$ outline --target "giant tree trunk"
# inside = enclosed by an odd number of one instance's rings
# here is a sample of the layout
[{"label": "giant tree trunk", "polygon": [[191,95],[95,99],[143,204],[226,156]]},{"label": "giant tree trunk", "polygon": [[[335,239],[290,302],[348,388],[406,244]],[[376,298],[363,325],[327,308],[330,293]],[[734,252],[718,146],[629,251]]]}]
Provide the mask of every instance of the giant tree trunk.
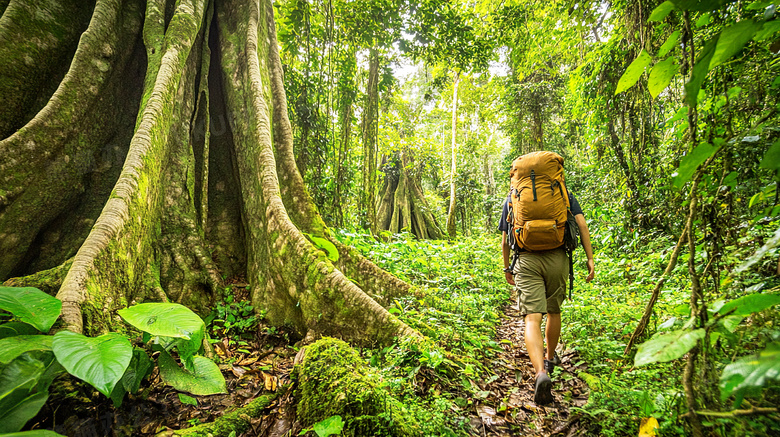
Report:
[{"label": "giant tree trunk", "polygon": [[427,204],[422,190],[416,180],[408,170],[408,161],[402,152],[397,158],[388,163],[386,157],[383,161],[385,175],[380,198],[377,208],[377,225],[379,230],[385,230],[396,233],[406,229],[420,239],[440,239],[445,237],[433,213]]},{"label": "giant tree trunk", "polygon": [[[69,69],[48,102],[32,119],[11,122],[26,124],[0,141],[0,280],[59,266],[67,272],[56,296],[63,301],[62,319],[70,330],[93,334],[112,328],[119,308],[145,300],[173,300],[206,312],[220,283],[219,271],[246,275],[251,285],[253,305],[273,324],[289,326],[304,336],[334,335],[362,343],[387,342],[398,336],[419,335],[380,306],[411,288],[375,266],[350,248],[336,243],[340,256],[335,264],[301,232],[332,239],[303,184],[294,162],[291,133],[270,1],[142,0],[97,0],[88,28],[81,33],[81,21],[55,15],[79,10],[76,2],[52,9],[46,0],[12,0],[0,22],[0,53],[27,52],[25,44],[54,45],[54,37],[33,39],[31,35],[81,35]],[[57,67],[27,63],[29,74],[3,78],[0,108],[12,101],[22,113],[34,112],[44,90],[26,81],[59,80]],[[53,19],[25,27],[13,12],[27,8]],[[34,282],[39,275],[14,280],[15,285]],[[58,29],[69,22],[69,33]],[[6,56],[12,61],[25,56]]]}]

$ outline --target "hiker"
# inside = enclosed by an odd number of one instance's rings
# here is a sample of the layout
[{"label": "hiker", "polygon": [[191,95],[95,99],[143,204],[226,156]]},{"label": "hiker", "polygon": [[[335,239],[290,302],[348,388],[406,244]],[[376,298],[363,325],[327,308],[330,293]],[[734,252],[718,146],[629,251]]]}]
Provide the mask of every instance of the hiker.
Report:
[{"label": "hiker", "polygon": [[[525,317],[525,339],[527,352],[536,374],[534,401],[538,404],[547,404],[553,401],[551,380],[548,375],[560,361],[555,351],[561,333],[561,305],[565,297],[571,260],[559,232],[557,238],[561,241],[547,241],[540,245],[533,241],[533,231],[524,229],[517,237],[511,229],[513,222],[530,208],[552,208],[552,201],[545,196],[558,196],[556,208],[566,208],[567,219],[576,223],[587,258],[588,275],[585,282],[590,282],[594,276],[594,262],[588,227],[579,203],[563,182],[563,158],[552,152],[534,152],[514,160],[512,167],[512,189],[504,203],[499,228],[502,233],[502,251],[505,276],[508,283],[517,287],[519,313]],[[541,330],[543,314],[547,314],[546,333],[546,355]],[[572,251],[576,245],[576,235],[567,240]],[[560,199],[568,190],[568,201]],[[541,215],[559,213],[542,211]],[[527,225],[531,221],[526,217],[522,217]],[[510,267],[510,251],[514,258]],[[536,187],[553,187],[545,190]],[[515,237],[525,241],[515,241]],[[549,222],[556,224],[559,220]],[[533,229],[532,225],[525,229]]]}]

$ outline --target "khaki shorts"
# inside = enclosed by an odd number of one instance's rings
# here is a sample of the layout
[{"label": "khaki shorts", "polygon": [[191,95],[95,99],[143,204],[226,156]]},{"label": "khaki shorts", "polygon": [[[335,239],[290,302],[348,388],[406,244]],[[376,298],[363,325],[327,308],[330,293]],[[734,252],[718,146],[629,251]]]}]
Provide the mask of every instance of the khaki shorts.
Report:
[{"label": "khaki shorts", "polygon": [[561,305],[564,300],[566,292],[566,283],[569,272],[568,257],[563,249],[540,252],[518,252],[513,272],[519,299],[519,308],[522,315],[537,313],[548,314],[546,313],[561,314]]}]

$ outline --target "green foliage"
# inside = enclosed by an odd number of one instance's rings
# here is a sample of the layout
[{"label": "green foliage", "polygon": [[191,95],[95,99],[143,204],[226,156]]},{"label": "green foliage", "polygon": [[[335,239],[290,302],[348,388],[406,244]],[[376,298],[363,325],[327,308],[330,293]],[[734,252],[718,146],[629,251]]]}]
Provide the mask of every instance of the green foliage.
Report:
[{"label": "green foliage", "polygon": [[109,397],[130,363],[133,353],[132,346],[125,336],[115,333],[109,333],[92,338],[68,331],[61,331],[56,334],[52,341],[52,350],[60,363],[69,373],[88,383],[105,395]]},{"label": "green foliage", "polygon": [[668,362],[679,358],[696,346],[697,342],[705,336],[705,329],[697,329],[692,331],[684,330],[675,331],[665,334],[659,335],[644,343],[640,346],[634,359],[634,365],[639,366],[659,362]]},{"label": "green foliage", "polygon": [[119,315],[132,326],[155,337],[155,341],[167,348],[175,346],[186,364],[194,354],[201,348],[205,333],[205,322],[192,311],[182,305],[174,303],[145,303],[119,310]]},{"label": "green foliage", "polygon": [[738,408],[745,395],[750,392],[758,392],[767,386],[772,381],[780,380],[780,344],[772,343],[763,350],[752,356],[744,357],[726,366],[723,370],[720,380],[721,397],[724,400],[733,395],[735,396],[734,405]]},{"label": "green foliage", "polygon": [[304,435],[310,431],[314,431],[318,437],[328,437],[332,435],[340,435],[344,427],[344,424],[341,416],[335,415],[322,420],[322,421],[316,423],[310,428],[303,429],[298,435]]},{"label": "green foliage", "polygon": [[337,249],[335,245],[331,242],[325,238],[320,237],[306,233],[304,233],[315,246],[316,247],[322,250],[326,253],[329,260],[335,263],[339,258],[339,254]]},{"label": "green foliage", "polygon": [[164,382],[170,385],[178,390],[183,391],[196,395],[209,395],[228,392],[225,385],[225,380],[217,365],[213,361],[201,356],[194,356],[191,368],[183,369],[177,364],[167,351],[162,351],[158,359],[158,364],[160,371],[160,375]]},{"label": "green foliage", "polygon": [[615,94],[618,94],[635,85],[638,80],[652,60],[652,58],[646,51],[642,50],[635,60],[628,66],[625,72],[618,82],[617,86],[615,90]]},{"label": "green foliage", "polygon": [[262,319],[263,315],[257,315],[251,303],[247,301],[236,301],[230,288],[226,288],[222,295],[222,299],[217,302],[211,314],[207,317],[206,322],[212,337],[233,337],[250,338],[254,335],[259,319]]},{"label": "green foliage", "polygon": [[674,176],[673,183],[674,187],[679,189],[687,182],[691,179],[698,167],[713,155],[719,148],[719,146],[714,146],[708,143],[704,142],[696,147],[691,153],[683,157],[681,161],[680,166],[677,172]]},{"label": "green foliage", "polygon": [[0,365],[4,365],[8,364],[13,360],[24,353],[32,351],[52,351],[52,337],[44,335],[19,335],[0,339]]},{"label": "green foliage", "polygon": [[59,316],[62,305],[61,301],[44,293],[36,288],[26,287],[21,288],[17,287],[0,287],[0,309],[8,311],[21,321],[29,324],[33,326],[41,332],[47,332],[51,327]]}]

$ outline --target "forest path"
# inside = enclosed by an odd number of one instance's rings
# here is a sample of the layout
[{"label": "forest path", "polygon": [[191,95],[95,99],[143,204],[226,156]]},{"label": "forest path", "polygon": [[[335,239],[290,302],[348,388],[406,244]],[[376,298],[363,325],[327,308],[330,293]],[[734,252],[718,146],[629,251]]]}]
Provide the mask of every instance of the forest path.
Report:
[{"label": "forest path", "polygon": [[[484,436],[515,436],[519,435],[562,436],[579,435],[576,416],[570,412],[570,408],[583,406],[587,402],[588,388],[584,381],[577,377],[578,372],[586,370],[586,364],[580,360],[577,351],[566,350],[559,344],[558,353],[563,363],[552,373],[554,403],[544,406],[536,405],[533,401],[535,374],[525,349],[524,332],[524,320],[517,308],[516,300],[503,308],[504,316],[495,334],[502,350],[492,362],[497,378],[491,378],[479,384],[484,393],[489,393],[476,407],[475,417],[472,418],[472,425]],[[562,339],[565,340],[565,325]]]}]

